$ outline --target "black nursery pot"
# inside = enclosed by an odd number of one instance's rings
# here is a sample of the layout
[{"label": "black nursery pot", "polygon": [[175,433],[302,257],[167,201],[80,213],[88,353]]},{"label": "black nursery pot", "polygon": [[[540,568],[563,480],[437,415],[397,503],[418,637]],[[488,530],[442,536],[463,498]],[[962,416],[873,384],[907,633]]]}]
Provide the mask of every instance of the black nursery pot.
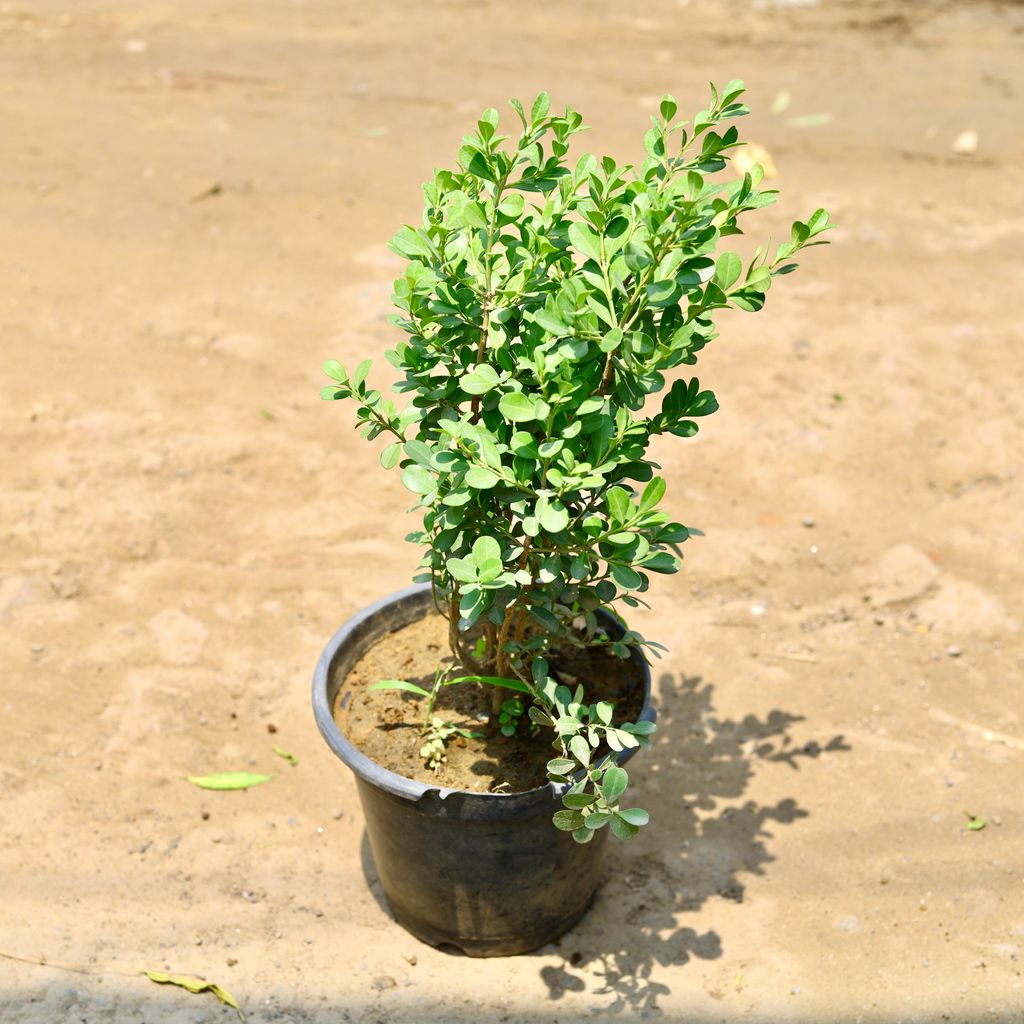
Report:
[{"label": "black nursery pot", "polygon": [[[584,916],[598,884],[607,829],[600,829],[591,842],[581,845],[551,824],[552,814],[560,808],[561,787],[551,784],[521,793],[502,794],[443,789],[398,775],[378,765],[354,747],[338,728],[331,710],[350,670],[381,637],[421,618],[432,610],[430,585],[406,588],[356,613],[330,640],[317,663],[313,683],[313,708],[319,730],[333,751],[355,774],[376,869],[395,919],[417,937],[434,946],[453,946],[474,957],[522,954],[556,939]],[[644,704],[640,719],[653,721],[656,715],[650,705],[650,672],[638,651],[631,656],[644,675]],[[609,615],[602,623],[611,635],[622,635],[622,626]],[[636,752],[634,748],[617,755],[622,765]]]}]

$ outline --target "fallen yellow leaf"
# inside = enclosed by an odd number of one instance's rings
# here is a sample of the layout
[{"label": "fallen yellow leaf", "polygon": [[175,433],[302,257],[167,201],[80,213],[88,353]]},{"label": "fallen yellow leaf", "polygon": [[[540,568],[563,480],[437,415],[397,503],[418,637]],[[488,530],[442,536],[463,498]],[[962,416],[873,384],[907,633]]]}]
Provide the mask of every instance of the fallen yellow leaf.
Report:
[{"label": "fallen yellow leaf", "polygon": [[147,970],[143,972],[151,980],[159,984],[170,984],[183,988],[192,993],[197,994],[209,991],[222,1003],[236,1010],[240,1018],[243,1022],[245,1018],[234,996],[218,985],[196,977],[189,976],[175,975]]}]

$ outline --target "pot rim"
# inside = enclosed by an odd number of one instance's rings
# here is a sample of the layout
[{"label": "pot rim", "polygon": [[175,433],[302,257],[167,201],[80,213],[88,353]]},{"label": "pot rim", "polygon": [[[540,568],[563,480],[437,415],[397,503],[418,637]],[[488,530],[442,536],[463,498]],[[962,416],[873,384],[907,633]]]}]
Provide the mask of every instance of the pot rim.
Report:
[{"label": "pot rim", "polygon": [[[443,787],[408,778],[382,766],[363,753],[346,737],[335,721],[329,696],[332,668],[342,648],[368,621],[392,605],[422,598],[432,590],[429,582],[409,586],[379,599],[355,613],[330,637],[317,662],[312,679],[312,702],[314,714],[319,731],[330,748],[358,777],[398,797],[415,802],[432,793],[442,801],[451,796],[484,801],[494,808],[518,801],[523,804],[558,798],[569,787],[565,784],[550,782],[529,790],[506,793],[484,792]],[[651,678],[649,664],[635,648],[631,653],[631,660],[641,669],[644,688],[644,704],[638,720],[655,721],[657,712],[651,707]],[[624,765],[640,748],[627,748],[616,757],[618,765]],[[621,628],[621,623],[608,613],[598,612],[608,617],[608,623]]]}]

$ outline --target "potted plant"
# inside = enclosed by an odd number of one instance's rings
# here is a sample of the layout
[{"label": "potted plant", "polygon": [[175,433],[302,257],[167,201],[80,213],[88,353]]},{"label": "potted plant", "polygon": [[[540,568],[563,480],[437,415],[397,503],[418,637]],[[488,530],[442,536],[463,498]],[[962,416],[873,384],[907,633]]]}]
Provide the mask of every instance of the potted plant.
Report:
[{"label": "potted plant", "polygon": [[[652,574],[676,573],[689,530],[661,509],[666,487],[649,455],[650,440],[661,433],[690,438],[717,405],[714,394],[684,372],[715,334],[714,315],[727,307],[759,311],[773,279],[797,269],[790,257],[818,241],[830,223],[824,209],[793,225],[790,241],[757,249],[748,261],[720,247],[746,213],[776,201],[757,167],[737,178],[719,177],[740,140],[731,120],[745,114],[742,82],[730,81],[691,122],[676,121],[676,102],[666,95],[644,138],[645,159],[635,167],[586,154],[568,163],[569,140],[585,126],[572,108],[554,114],[543,92],[528,111],[512,100],[518,123],[512,136],[499,133],[499,112],[489,108],[460,146],[456,170],[437,170],[426,186],[423,225],[403,227],[390,245],[408,264],[395,283],[393,324],[405,335],[386,356],[401,375],[393,390],[409,398],[403,409],[367,384],[369,360],[349,371],[332,359],[323,398],[352,401],[365,438],[388,438],[379,460],[414,494],[424,525],[406,539],[425,549],[416,586],[377,603],[348,622],[329,643],[315,671],[314,704],[318,725],[331,748],[355,771],[377,870],[395,916],[418,937],[481,956],[521,952],[549,941],[577,921],[593,897],[606,833],[630,840],[648,823],[647,812],[628,801],[626,762],[655,730],[646,656],[659,650],[612,609],[642,605]],[[351,701],[365,710],[386,699],[423,722],[400,738],[416,745],[421,763],[415,773],[390,770],[346,733]],[[387,653],[399,631],[425,621],[446,641],[447,653],[432,654],[433,680],[394,679]],[[488,793],[436,779],[452,743],[486,752],[498,766],[498,780]],[[543,785],[500,785],[504,743],[547,752]],[[487,696],[489,713],[460,724],[435,711],[450,686]],[[354,693],[350,684],[354,667],[375,650],[386,677]],[[396,743],[399,732],[383,723],[372,732]]]}]

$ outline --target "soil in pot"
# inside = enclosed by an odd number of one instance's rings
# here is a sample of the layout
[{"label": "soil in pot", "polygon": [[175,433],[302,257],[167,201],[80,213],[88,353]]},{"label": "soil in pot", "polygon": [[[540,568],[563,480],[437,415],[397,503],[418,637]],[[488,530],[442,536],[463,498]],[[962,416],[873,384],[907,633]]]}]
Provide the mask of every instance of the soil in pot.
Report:
[{"label": "soil in pot", "polygon": [[[437,666],[455,666],[448,647],[448,622],[436,612],[383,637],[356,663],[339,689],[333,715],[340,729],[361,752],[382,766],[402,776],[450,789],[507,793],[527,791],[546,783],[545,765],[553,755],[550,731],[542,729],[532,736],[527,722],[523,722],[513,737],[505,737],[487,727],[493,687],[476,684],[462,684],[443,688],[435,704],[434,714],[466,730],[484,732],[483,738],[452,737],[447,746],[447,759],[437,772],[428,768],[418,753],[423,743],[420,731],[426,708],[426,700],[399,690],[369,691],[369,687],[383,679],[402,678],[430,690]],[[584,683],[588,702],[607,700],[616,704],[615,723],[634,721],[643,708],[643,674],[632,661],[618,658],[606,649],[569,647],[549,659],[555,676],[567,684]]]}]

